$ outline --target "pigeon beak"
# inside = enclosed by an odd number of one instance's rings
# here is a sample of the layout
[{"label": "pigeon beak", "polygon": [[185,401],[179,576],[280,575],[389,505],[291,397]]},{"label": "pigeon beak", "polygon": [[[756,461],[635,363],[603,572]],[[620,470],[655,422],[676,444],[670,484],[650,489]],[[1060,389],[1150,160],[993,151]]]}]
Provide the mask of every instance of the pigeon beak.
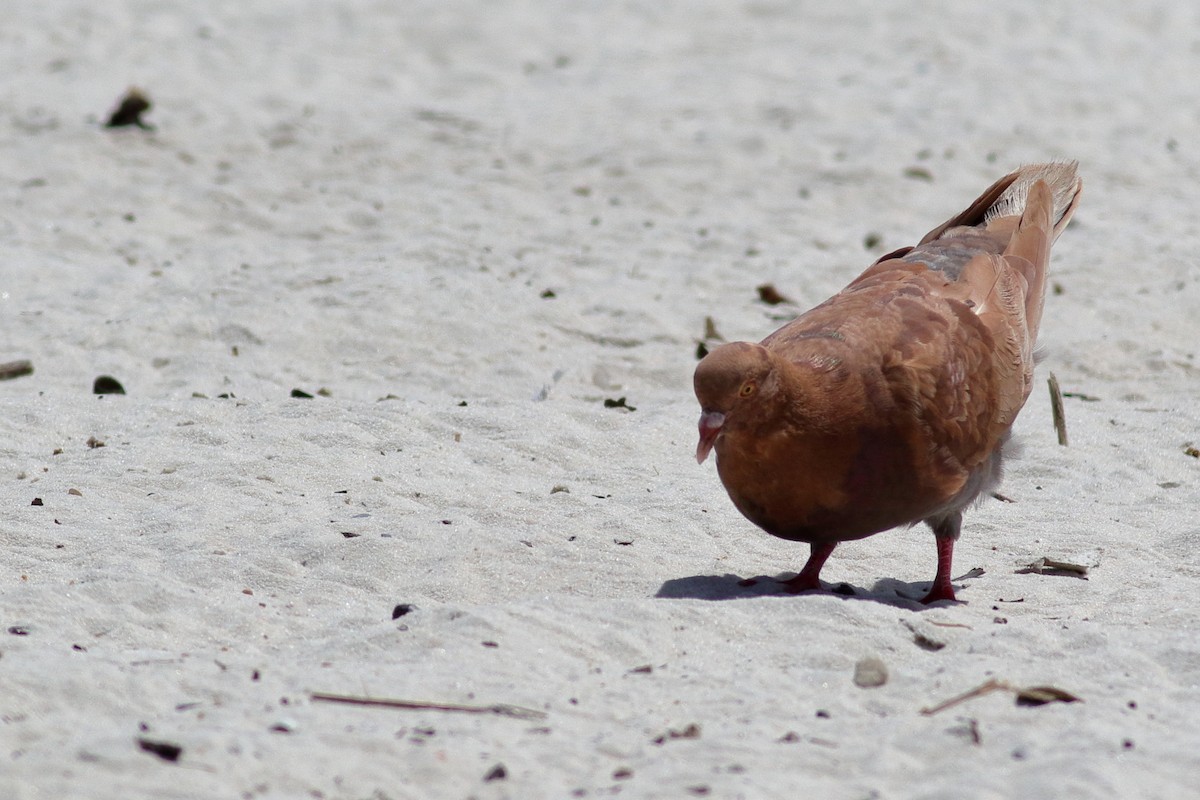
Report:
[{"label": "pigeon beak", "polygon": [[701,464],[705,461],[713,447],[725,421],[725,415],[719,412],[706,411],[701,414],[699,422],[699,431],[700,437],[696,453],[697,462]]}]

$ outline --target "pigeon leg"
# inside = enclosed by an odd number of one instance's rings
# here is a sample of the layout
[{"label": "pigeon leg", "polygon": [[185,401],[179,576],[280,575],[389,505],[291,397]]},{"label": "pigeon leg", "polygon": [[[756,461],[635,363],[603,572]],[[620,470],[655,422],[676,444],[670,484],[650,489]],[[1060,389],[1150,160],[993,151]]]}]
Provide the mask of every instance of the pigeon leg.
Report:
[{"label": "pigeon leg", "polygon": [[821,588],[819,577],[820,570],[825,562],[835,549],[837,542],[827,542],[823,543],[811,543],[810,557],[801,571],[793,578],[783,582],[790,592],[797,593]]},{"label": "pigeon leg", "polygon": [[962,516],[960,512],[955,512],[937,521],[927,520],[933,529],[936,539],[938,563],[936,575],[929,593],[921,601],[924,605],[944,600],[955,601],[956,599],[950,576],[952,567],[953,549],[960,532]]}]

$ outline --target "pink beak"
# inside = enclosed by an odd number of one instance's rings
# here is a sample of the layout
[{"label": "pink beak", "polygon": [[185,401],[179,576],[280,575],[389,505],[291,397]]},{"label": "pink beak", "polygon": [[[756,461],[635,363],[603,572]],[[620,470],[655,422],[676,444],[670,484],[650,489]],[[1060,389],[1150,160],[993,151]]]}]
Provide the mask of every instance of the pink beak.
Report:
[{"label": "pink beak", "polygon": [[701,464],[705,461],[713,447],[725,421],[725,415],[719,412],[706,411],[701,414],[699,422],[699,433],[700,437],[696,453],[697,462]]}]

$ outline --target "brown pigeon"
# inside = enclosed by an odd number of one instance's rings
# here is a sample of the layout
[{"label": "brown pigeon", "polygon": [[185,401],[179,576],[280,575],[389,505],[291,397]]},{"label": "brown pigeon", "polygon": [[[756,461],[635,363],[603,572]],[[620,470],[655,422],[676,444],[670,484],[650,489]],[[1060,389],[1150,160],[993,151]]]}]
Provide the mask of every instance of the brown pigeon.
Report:
[{"label": "brown pigeon", "polygon": [[906,247],[884,256],[837,294],[755,344],[738,341],[715,348],[697,366],[693,385],[702,410],[696,459],[701,463],[715,449],[719,476],[739,512],[772,535],[811,544],[810,558],[788,587],[797,592],[820,587],[819,571],[838,543],[925,520],[937,537],[937,574],[924,603],[955,599],[950,577],[954,543],[959,536],[963,509],[988,493],[1000,480],[1003,448],[1015,419],[1030,393],[1034,363],[1033,349],[1042,312],[1049,250],[1076,210],[1081,187],[1074,162],[1028,165],[997,181],[964,211],[930,232],[914,247]]}]

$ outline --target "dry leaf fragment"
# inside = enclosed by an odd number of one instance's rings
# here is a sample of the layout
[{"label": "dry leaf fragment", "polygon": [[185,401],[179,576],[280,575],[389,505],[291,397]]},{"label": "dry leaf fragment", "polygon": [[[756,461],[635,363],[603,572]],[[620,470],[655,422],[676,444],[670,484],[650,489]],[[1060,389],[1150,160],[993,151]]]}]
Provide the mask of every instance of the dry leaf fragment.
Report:
[{"label": "dry leaf fragment", "polygon": [[683,739],[695,739],[700,737],[701,731],[700,726],[695,723],[692,723],[682,729],[678,730],[674,729],[670,729],[665,733],[653,739],[653,743],[660,745],[670,740]]},{"label": "dry leaf fragment", "polygon": [[1062,702],[1066,703],[1081,702],[1080,698],[1064,690],[1051,686],[1039,686],[1016,689],[1016,705],[1031,706],[1038,706],[1053,702]]},{"label": "dry leaf fragment", "polygon": [[790,299],[782,294],[772,284],[768,283],[757,287],[758,296],[761,301],[769,305],[777,305],[783,303],[793,303]]}]

